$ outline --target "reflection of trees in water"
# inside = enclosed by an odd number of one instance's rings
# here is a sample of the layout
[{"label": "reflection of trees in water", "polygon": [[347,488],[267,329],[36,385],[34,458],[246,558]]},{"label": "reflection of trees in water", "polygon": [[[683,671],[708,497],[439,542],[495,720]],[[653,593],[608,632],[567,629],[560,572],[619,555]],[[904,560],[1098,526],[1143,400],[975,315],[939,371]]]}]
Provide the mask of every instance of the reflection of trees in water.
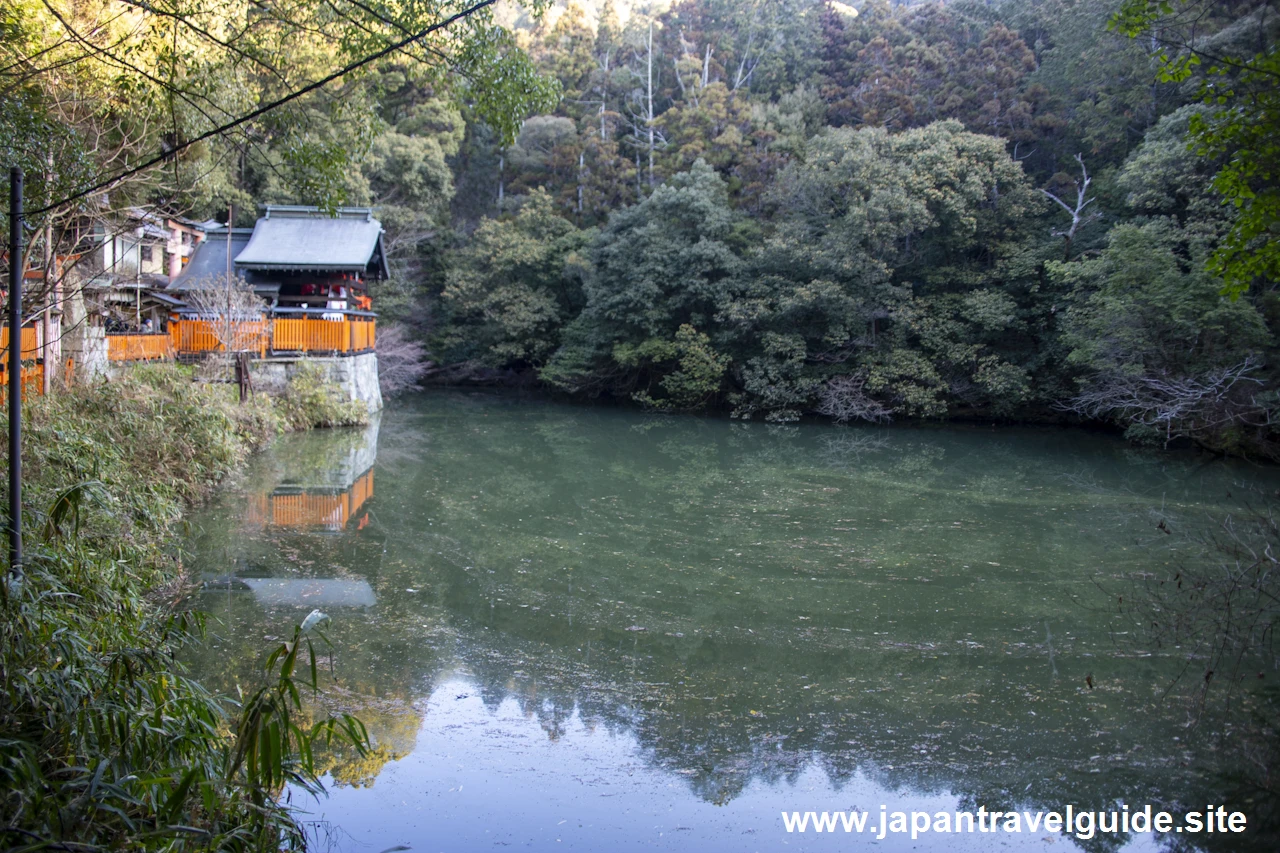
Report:
[{"label": "reflection of trees in water", "polygon": [[860,464],[866,456],[876,456],[889,450],[891,443],[888,436],[879,431],[873,432],[863,429],[844,427],[821,439],[822,457],[831,468],[846,469]]},{"label": "reflection of trees in water", "polygon": [[[985,431],[861,430],[740,424],[524,405],[432,395],[421,410],[388,413],[379,436],[378,528],[323,541],[303,536],[242,537],[227,523],[208,535],[266,572],[365,577],[377,592],[377,609],[335,614],[335,677],[351,694],[413,703],[460,665],[472,675],[488,708],[511,698],[556,739],[576,713],[586,724],[633,735],[650,762],[685,776],[698,796],[721,803],[735,796],[751,779],[792,780],[814,761],[838,784],[860,770],[885,786],[964,792],[987,805],[1144,802],[1196,790],[1175,718],[1153,702],[1169,660],[1116,658],[1108,635],[1111,613],[1072,605],[1098,566],[1142,565],[1143,553],[1117,551],[1151,523],[1135,509],[1155,494],[1190,501],[1212,500],[1203,471],[1181,485],[1164,468],[1133,470],[1108,440],[1046,431],[994,443]],[[246,626],[300,617],[292,613],[263,614],[244,600],[227,617]],[[1045,623],[1052,623],[1056,670],[1045,642]],[[215,653],[244,663],[257,653]],[[405,451],[388,462],[388,445]]]},{"label": "reflection of trees in water", "polygon": [[[491,707],[513,698],[549,732],[559,731],[572,709],[588,725],[633,735],[651,763],[685,776],[698,796],[720,803],[732,798],[751,780],[794,782],[803,769],[815,761],[837,786],[860,770],[888,788],[971,793],[990,807],[1019,804],[1102,806],[1116,797],[1132,803],[1192,789],[1198,779],[1181,766],[1183,751],[1167,749],[1176,725],[1131,717],[1147,703],[1124,690],[1108,689],[1105,701],[1050,677],[1028,679],[1018,659],[992,671],[994,658],[984,658],[988,671],[972,679],[944,657],[889,650],[864,653],[854,678],[839,663],[811,650],[771,648],[684,638],[593,634],[591,664],[560,646],[536,645],[523,626],[468,635],[463,657]],[[1021,718],[1008,710],[1015,695],[1018,709],[1038,708],[1038,716]],[[950,679],[956,686],[950,696],[919,685],[941,685]],[[1036,652],[1033,659],[1046,674],[1049,668]]]},{"label": "reflection of trees in water", "polygon": [[422,704],[395,698],[380,698],[331,684],[318,697],[308,697],[308,702],[318,704],[331,714],[348,713],[358,718],[367,728],[373,748],[363,755],[348,745],[336,742],[321,747],[317,756],[317,764],[323,773],[328,773],[337,786],[372,787],[385,764],[412,754],[425,713]]}]

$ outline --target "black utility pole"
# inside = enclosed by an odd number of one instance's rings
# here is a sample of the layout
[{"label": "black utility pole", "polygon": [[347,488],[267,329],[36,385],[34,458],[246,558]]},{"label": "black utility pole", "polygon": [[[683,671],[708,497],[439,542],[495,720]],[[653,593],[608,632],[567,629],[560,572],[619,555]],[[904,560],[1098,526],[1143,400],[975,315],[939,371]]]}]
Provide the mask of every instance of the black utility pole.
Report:
[{"label": "black utility pole", "polygon": [[23,173],[20,167],[12,167],[10,171],[10,250],[9,325],[8,396],[9,437],[8,446],[9,478],[9,544],[10,572],[14,577],[22,574],[22,561],[21,434],[21,409],[22,373],[21,332],[22,322],[21,311],[23,276],[23,212]]}]

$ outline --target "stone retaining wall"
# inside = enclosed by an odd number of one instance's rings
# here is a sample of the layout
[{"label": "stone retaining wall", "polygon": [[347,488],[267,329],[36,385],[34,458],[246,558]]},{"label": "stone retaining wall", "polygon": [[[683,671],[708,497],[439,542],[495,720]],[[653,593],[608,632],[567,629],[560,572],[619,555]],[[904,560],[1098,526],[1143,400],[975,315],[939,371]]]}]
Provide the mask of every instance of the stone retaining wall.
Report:
[{"label": "stone retaining wall", "polygon": [[319,367],[323,372],[325,380],[339,386],[351,400],[358,400],[366,404],[371,413],[381,411],[383,404],[378,378],[377,356],[374,352],[345,357],[321,356],[287,357],[271,357],[250,361],[252,381],[255,389],[272,393],[281,393],[301,364],[306,363]]},{"label": "stone retaining wall", "polygon": [[111,376],[111,367],[108,357],[108,346],[104,328],[82,324],[66,332],[61,343],[61,358],[74,360],[74,371],[73,382],[88,382],[100,376]]}]

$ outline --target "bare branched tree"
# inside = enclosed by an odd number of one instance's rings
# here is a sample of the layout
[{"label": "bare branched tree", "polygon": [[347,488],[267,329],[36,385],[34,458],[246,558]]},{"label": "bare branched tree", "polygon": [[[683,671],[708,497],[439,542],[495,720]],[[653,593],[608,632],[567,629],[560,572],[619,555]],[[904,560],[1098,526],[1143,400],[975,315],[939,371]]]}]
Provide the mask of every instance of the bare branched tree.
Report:
[{"label": "bare branched tree", "polygon": [[264,316],[265,304],[243,277],[221,275],[203,278],[193,283],[191,289],[183,293],[182,298],[188,309],[217,342],[219,350],[208,355],[205,362],[215,378],[230,376],[231,368],[239,356],[260,351],[269,333],[269,325]]},{"label": "bare branched tree", "polygon": [[379,383],[382,394],[386,397],[421,388],[420,382],[429,368],[429,363],[426,359],[426,349],[423,343],[412,338],[409,328],[399,323],[390,323],[378,330],[377,348]]},{"label": "bare branched tree", "polygon": [[844,423],[853,420],[864,420],[876,423],[888,422],[891,418],[891,410],[867,394],[865,389],[866,377],[864,373],[836,377],[828,381],[821,392],[818,412],[830,416],[838,422]]},{"label": "bare branched tree", "polygon": [[1064,237],[1064,262],[1070,259],[1071,247],[1079,229],[1084,225],[1101,218],[1101,213],[1096,211],[1086,214],[1085,209],[1096,199],[1086,197],[1093,178],[1089,176],[1081,154],[1076,154],[1075,159],[1080,166],[1082,178],[1074,181],[1077,197],[1073,206],[1064,201],[1057,195],[1045,189],[1040,189],[1041,193],[1062,207],[1071,217],[1070,228],[1050,232],[1055,236]]},{"label": "bare branched tree", "polygon": [[1176,438],[1204,439],[1233,426],[1270,427],[1280,415],[1276,402],[1263,393],[1266,384],[1257,375],[1263,367],[1260,357],[1251,354],[1243,362],[1227,367],[1217,368],[1195,376],[1177,376],[1162,372],[1130,373],[1116,371],[1096,376],[1084,391],[1057,407],[1091,419],[1114,418],[1126,423],[1144,426],[1163,435],[1166,444]]}]

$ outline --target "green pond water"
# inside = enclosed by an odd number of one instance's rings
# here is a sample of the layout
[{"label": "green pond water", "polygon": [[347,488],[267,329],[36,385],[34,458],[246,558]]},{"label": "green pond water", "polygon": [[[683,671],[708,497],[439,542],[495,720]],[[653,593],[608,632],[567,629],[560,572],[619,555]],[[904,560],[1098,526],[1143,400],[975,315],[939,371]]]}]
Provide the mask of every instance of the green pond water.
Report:
[{"label": "green pond water", "polygon": [[1182,534],[1280,485],[1276,471],[1199,455],[1140,451],[1108,436],[1054,429],[783,426],[578,407],[484,393],[442,392],[398,401],[369,429],[284,437],[192,522],[189,559],[206,583],[198,604],[212,616],[209,642],[192,653],[195,673],[222,690],[255,684],[265,651],[316,607],[333,617],[320,663],[328,689],[319,704],[360,715],[381,748],[372,756],[332,755],[329,798],[295,797],[322,848],[380,851],[404,843],[416,850],[564,849],[774,850],[781,849],[1044,849],[1053,842],[1093,849],[1156,849],[1172,842],[1147,834],[1082,842],[1056,833],[859,838],[786,832],[780,812],[816,810],[909,810],[1094,808],[1199,799],[1210,789],[1183,703],[1160,699],[1183,661],[1180,649],[1145,647],[1142,629],[1118,602],[1133,571],[1162,571],[1197,550]]}]

